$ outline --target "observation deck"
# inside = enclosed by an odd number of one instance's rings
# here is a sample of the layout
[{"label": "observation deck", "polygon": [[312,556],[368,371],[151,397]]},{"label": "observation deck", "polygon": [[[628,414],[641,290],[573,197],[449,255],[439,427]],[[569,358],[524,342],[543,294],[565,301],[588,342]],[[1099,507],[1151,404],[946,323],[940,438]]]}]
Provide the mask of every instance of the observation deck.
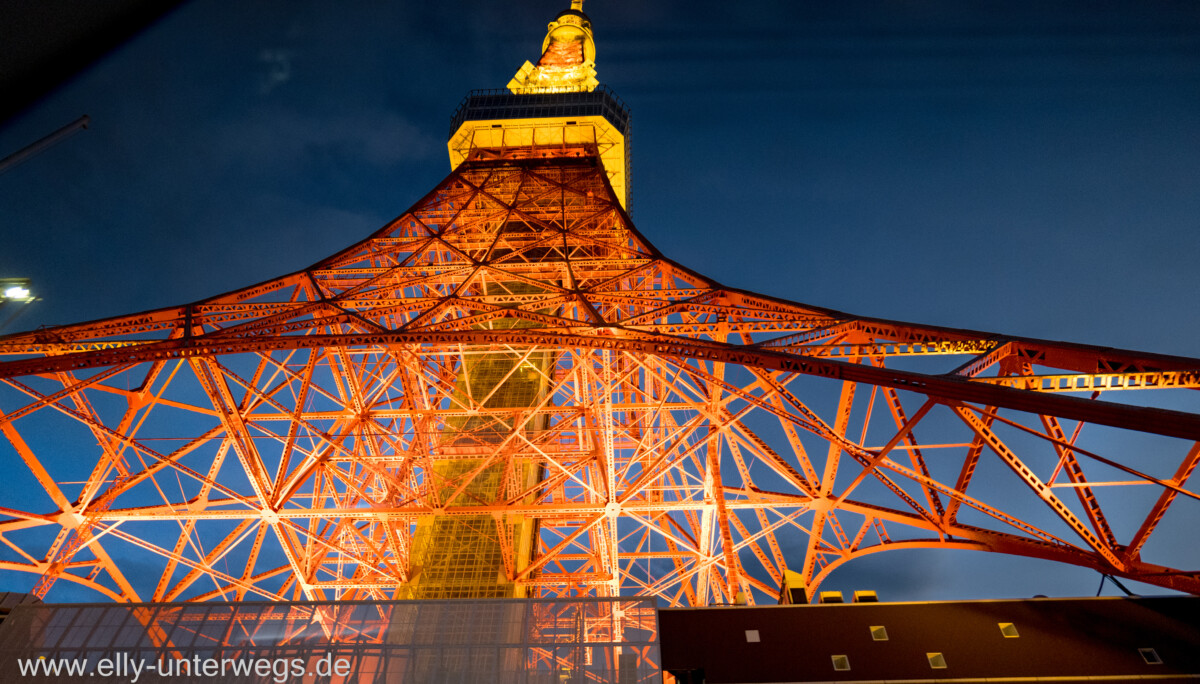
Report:
[{"label": "observation deck", "polygon": [[549,118],[579,118],[591,116],[601,116],[623,136],[630,135],[632,122],[631,111],[608,85],[601,85],[591,91],[581,88],[569,91],[526,93],[514,93],[507,89],[473,89],[462,101],[452,117],[449,135],[451,140],[465,122],[472,121]]},{"label": "observation deck", "polygon": [[452,169],[468,159],[573,156],[594,155],[598,157],[621,205],[628,210],[629,200],[631,111],[608,86],[601,85],[590,90],[585,86],[565,86],[528,92],[513,92],[509,89],[483,89],[471,91],[462,101],[451,119],[448,146]]}]

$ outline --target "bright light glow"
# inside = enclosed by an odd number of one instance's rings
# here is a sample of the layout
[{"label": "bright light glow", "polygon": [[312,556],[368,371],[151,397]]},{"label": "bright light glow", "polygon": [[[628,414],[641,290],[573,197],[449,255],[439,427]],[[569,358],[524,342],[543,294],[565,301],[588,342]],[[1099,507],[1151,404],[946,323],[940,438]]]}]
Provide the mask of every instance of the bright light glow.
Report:
[{"label": "bright light glow", "polygon": [[24,299],[29,297],[30,291],[24,287],[18,286],[11,286],[4,291],[4,298],[9,299]]}]

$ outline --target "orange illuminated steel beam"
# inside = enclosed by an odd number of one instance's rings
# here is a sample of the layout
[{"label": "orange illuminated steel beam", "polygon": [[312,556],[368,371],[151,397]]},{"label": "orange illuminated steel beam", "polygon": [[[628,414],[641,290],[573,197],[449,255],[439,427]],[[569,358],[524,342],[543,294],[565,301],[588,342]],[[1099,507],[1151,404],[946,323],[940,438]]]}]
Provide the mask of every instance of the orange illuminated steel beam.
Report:
[{"label": "orange illuminated steel beam", "polygon": [[[815,591],[834,570],[853,558],[890,549],[945,548],[1001,552],[1064,562],[1200,594],[1199,562],[1148,542],[1187,533],[1200,434],[1200,415],[1184,409],[1200,383],[1200,360],[865,318],[730,288],[666,258],[634,227],[626,211],[627,151],[601,139],[628,133],[627,110],[580,69],[561,71],[562,45],[508,94],[474,93],[456,115],[450,150],[460,153],[449,176],[409,210],[370,236],[307,269],[193,304],[0,338],[0,456],[26,496],[0,506],[0,569],[37,575],[40,595],[62,578],[118,600],[371,599],[443,596],[549,596],[654,594],[675,605],[774,601],[786,577]],[[560,41],[590,41],[590,21],[576,8],[556,19]],[[529,97],[574,109],[528,119]]]}]

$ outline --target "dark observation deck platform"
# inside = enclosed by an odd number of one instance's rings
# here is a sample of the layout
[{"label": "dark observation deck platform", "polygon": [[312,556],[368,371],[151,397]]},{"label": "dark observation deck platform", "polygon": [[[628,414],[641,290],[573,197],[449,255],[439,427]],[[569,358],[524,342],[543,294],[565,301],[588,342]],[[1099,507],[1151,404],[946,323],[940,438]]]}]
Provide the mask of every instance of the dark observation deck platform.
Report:
[{"label": "dark observation deck platform", "polygon": [[462,101],[451,119],[449,138],[467,121],[569,117],[602,116],[627,139],[631,131],[631,110],[607,85],[601,85],[591,92],[586,90],[546,93],[516,94],[506,89],[479,89],[471,91]]}]

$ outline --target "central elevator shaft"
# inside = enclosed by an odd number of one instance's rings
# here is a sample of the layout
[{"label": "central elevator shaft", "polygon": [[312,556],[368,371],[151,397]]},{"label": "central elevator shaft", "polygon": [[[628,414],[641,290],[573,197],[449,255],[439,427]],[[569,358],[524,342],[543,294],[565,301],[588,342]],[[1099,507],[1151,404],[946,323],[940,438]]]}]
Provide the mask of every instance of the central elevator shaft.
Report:
[{"label": "central elevator shaft", "polygon": [[[477,514],[462,514],[462,507],[499,508],[500,503],[528,503],[544,475],[542,463],[522,448],[528,435],[535,435],[547,429],[545,413],[512,411],[542,405],[557,363],[554,352],[465,348],[455,366],[451,404],[473,408],[467,414],[446,418],[428,463],[424,485],[439,508],[454,507],[457,514],[422,516],[415,525],[410,555],[411,579],[399,594],[410,599],[528,597],[528,583],[515,581],[537,553],[538,528],[533,517],[505,518],[486,509]],[[629,110],[595,79],[595,50],[590,21],[577,0],[550,23],[537,64],[526,62],[504,90],[471,92],[453,117],[448,146],[452,170],[466,163],[496,163],[593,157],[603,170],[612,194],[622,206],[627,206]],[[488,275],[463,284],[464,292],[499,304],[539,291],[531,282]],[[535,226],[511,212],[495,221],[495,238],[504,235],[509,251],[526,234],[537,240],[547,224],[567,222],[565,210],[561,217],[549,212]],[[474,329],[516,329],[533,325],[529,320],[500,318],[476,325]],[[561,258],[533,247],[520,255],[530,263]],[[488,222],[483,204],[461,207],[459,219],[473,211],[484,212],[474,218]],[[555,278],[546,285],[564,287],[561,279]],[[493,244],[486,257],[499,257]]]}]

